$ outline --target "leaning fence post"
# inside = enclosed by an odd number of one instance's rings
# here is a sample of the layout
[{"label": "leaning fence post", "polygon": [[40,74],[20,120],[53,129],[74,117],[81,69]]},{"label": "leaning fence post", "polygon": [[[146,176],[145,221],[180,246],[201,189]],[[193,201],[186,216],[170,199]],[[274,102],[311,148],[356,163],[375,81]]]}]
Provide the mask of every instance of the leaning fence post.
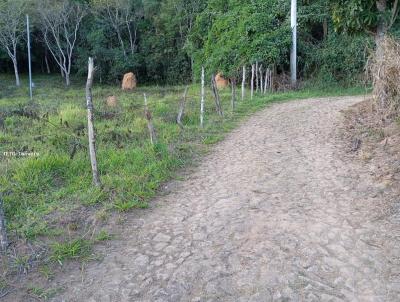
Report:
[{"label": "leaning fence post", "polygon": [[152,121],[152,117],[151,113],[148,108],[147,96],[144,92],[144,114],[147,121],[148,128],[150,137],[150,141],[152,145],[156,144],[157,142],[156,134],[154,126]]},{"label": "leaning fence post", "polygon": [[200,121],[200,125],[203,129],[204,125],[204,114],[205,96],[205,72],[204,67],[202,67],[201,80],[201,96]]},{"label": "leaning fence post", "polygon": [[242,101],[244,101],[245,95],[245,89],[246,73],[246,67],[244,64],[243,68],[242,83],[242,88],[241,86],[242,90]]},{"label": "leaning fence post", "polygon": [[2,251],[2,252],[6,250],[8,245],[8,240],[7,236],[5,218],[3,206],[3,202],[1,194],[0,195],[0,251]]},{"label": "leaning fence post", "polygon": [[88,129],[89,151],[90,158],[92,170],[93,180],[94,185],[100,187],[101,185],[100,179],[98,171],[96,155],[96,149],[95,142],[96,138],[94,126],[93,104],[92,95],[92,90],[94,71],[94,63],[93,58],[89,57],[88,62],[88,74],[86,86],[86,95],[87,111]]},{"label": "leaning fence post", "polygon": [[188,90],[188,86],[186,86],[185,89],[184,94],[180,102],[179,110],[177,118],[177,123],[180,127],[182,130],[184,127],[182,121],[181,121],[184,114],[185,107]]},{"label": "leaning fence post", "polygon": [[264,94],[268,93],[267,92],[268,82],[268,78],[269,68],[267,68],[265,74],[264,90]]}]

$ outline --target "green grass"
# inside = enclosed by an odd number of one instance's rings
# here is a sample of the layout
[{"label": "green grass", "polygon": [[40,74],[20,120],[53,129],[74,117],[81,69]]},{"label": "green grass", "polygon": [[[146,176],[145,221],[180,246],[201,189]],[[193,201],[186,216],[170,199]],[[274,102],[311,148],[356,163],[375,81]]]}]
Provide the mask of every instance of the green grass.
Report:
[{"label": "green grass", "polygon": [[40,301],[46,301],[50,299],[56,295],[59,290],[60,289],[47,289],[40,287],[32,285],[31,284],[28,288],[28,293],[33,297]]},{"label": "green grass", "polygon": [[[83,256],[88,250],[88,244],[79,238],[84,229],[85,221],[75,220],[74,239],[65,241],[70,235],[61,222],[82,212],[96,212],[105,220],[109,211],[124,212],[134,209],[145,209],[149,200],[154,196],[162,183],[174,177],[176,172],[207,150],[208,146],[218,142],[246,116],[274,102],[325,96],[355,95],[365,93],[365,89],[358,87],[353,88],[331,87],[321,89],[311,88],[267,95],[258,95],[252,100],[238,101],[236,111],[232,113],[230,107],[230,89],[221,92],[224,114],[222,119],[215,112],[211,91],[207,88],[206,101],[205,126],[202,130],[199,126],[199,86],[191,85],[183,122],[186,127],[182,131],[175,122],[179,103],[184,87],[141,87],[131,93],[121,91],[119,87],[95,85],[93,92],[95,111],[95,125],[97,133],[97,152],[100,175],[103,186],[99,189],[93,187],[87,148],[85,93],[83,85],[76,85],[66,89],[57,77],[35,76],[34,104],[29,104],[25,78],[22,82],[25,88],[15,89],[12,77],[1,75],[0,81],[0,191],[4,200],[8,231],[12,239],[45,240],[50,246],[52,258],[59,262]],[[143,116],[143,92],[148,95],[149,108],[152,113],[159,143],[154,146],[150,144],[145,120]],[[116,108],[107,108],[104,101],[108,95],[115,95],[120,103]],[[3,152],[36,152],[38,156],[4,156]]]},{"label": "green grass", "polygon": [[101,230],[97,235],[95,239],[95,241],[99,242],[103,241],[107,241],[112,239],[114,237],[105,230]]},{"label": "green grass", "polygon": [[83,239],[79,238],[77,239],[70,240],[63,242],[58,242],[54,243],[50,246],[51,248],[51,260],[58,263],[62,265],[65,260],[74,259],[78,259],[89,258],[91,251],[92,247],[92,243],[88,240]]}]

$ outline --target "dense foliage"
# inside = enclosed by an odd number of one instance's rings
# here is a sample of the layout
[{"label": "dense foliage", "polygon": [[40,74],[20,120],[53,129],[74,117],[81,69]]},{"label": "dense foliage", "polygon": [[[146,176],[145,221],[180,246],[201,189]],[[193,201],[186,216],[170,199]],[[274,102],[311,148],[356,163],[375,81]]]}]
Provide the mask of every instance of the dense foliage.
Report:
[{"label": "dense foliage", "polygon": [[[220,71],[230,76],[238,75],[242,65],[249,65],[257,61],[265,66],[274,66],[278,73],[287,72],[290,47],[290,1],[278,0],[164,0],[58,0],[50,2],[72,2],[86,12],[79,28],[75,47],[72,53],[72,82],[75,74],[85,75],[87,56],[94,56],[98,69],[97,76],[100,81],[115,83],[121,80],[123,73],[133,70],[141,83],[186,83],[198,78],[200,67],[205,66],[208,73]],[[376,8],[371,6],[374,1],[337,1],[303,0],[298,3],[299,19],[299,74],[305,79],[316,77],[320,79],[349,82],[348,80],[357,78],[362,71],[366,58],[367,49],[371,46],[369,33],[360,29],[374,30],[380,15],[376,13]],[[23,1],[25,12],[31,15],[33,66],[35,72],[45,72],[59,73],[61,68],[57,62],[60,58],[52,55],[44,40],[43,4],[48,0]],[[25,72],[27,64],[26,44],[23,39],[19,39],[17,49],[18,66],[21,72]],[[0,72],[13,72],[13,64],[4,47],[0,47]],[[387,13],[383,17],[387,18],[388,24],[396,12],[391,12],[392,1],[388,1]],[[8,6],[21,0],[0,0],[0,4]],[[350,38],[347,34],[358,32],[356,37]],[[61,47],[67,49],[68,45],[63,41]],[[48,9],[49,13],[54,14],[54,9]]]},{"label": "dense foliage", "polygon": [[205,65],[210,69],[218,70],[231,77],[236,76],[243,65],[258,62],[266,64],[264,66],[275,64],[283,64],[286,60],[291,43],[290,26],[288,20],[289,2],[280,0],[256,0],[252,1],[240,0],[231,0],[227,1],[215,0],[209,2],[206,8],[198,17],[194,29],[191,34],[192,51],[197,65]]}]

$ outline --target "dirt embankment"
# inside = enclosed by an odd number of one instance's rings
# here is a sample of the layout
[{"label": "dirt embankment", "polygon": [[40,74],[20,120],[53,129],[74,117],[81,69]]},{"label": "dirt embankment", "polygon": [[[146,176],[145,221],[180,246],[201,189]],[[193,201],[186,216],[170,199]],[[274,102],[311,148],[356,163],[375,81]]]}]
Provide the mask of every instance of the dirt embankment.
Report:
[{"label": "dirt embankment", "polygon": [[[344,139],[347,143],[346,151],[348,155],[359,161],[368,168],[370,174],[379,185],[391,199],[395,199],[395,196],[399,196],[400,190],[400,119],[396,118],[386,119],[380,116],[372,99],[368,99],[356,104],[344,111]],[[394,202],[389,202],[390,206],[386,208],[387,214],[396,214],[398,205]]]}]

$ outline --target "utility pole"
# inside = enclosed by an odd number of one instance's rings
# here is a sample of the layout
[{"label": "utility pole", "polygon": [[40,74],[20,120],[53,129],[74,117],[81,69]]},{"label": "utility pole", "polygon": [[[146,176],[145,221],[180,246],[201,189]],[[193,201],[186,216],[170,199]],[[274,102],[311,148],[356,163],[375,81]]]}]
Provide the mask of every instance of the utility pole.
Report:
[{"label": "utility pole", "polygon": [[27,29],[27,45],[28,51],[29,77],[29,83],[30,101],[34,100],[33,99],[32,90],[32,79],[31,60],[31,56],[30,37],[30,28],[29,19],[29,15],[26,15]]},{"label": "utility pole", "polygon": [[297,87],[297,0],[291,0],[291,17],[292,39],[292,44],[290,60],[291,76],[291,83],[293,88]]}]

